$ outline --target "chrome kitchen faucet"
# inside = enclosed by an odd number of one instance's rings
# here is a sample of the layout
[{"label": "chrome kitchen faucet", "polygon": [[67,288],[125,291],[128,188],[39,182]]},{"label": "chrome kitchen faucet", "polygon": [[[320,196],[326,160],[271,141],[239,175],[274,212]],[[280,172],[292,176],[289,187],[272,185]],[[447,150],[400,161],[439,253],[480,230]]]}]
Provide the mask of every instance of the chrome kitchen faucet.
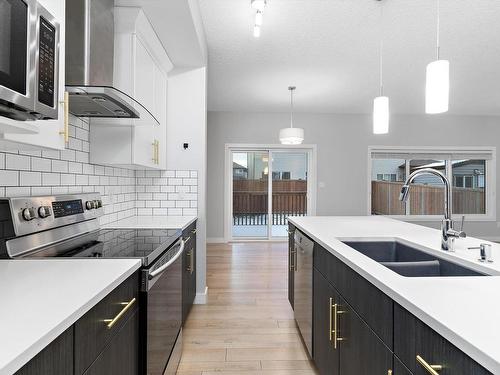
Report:
[{"label": "chrome kitchen faucet", "polygon": [[[455,238],[466,238],[466,234],[463,230],[458,231],[454,229],[454,225],[451,216],[451,206],[452,202],[451,193],[451,186],[449,180],[443,173],[431,168],[423,168],[410,174],[402,187],[399,199],[403,202],[407,201],[409,193],[410,185],[416,177],[422,174],[431,174],[440,178],[445,186],[444,205],[444,219],[442,220],[441,227],[442,236],[441,245],[442,250],[450,251],[454,251],[453,246]],[[462,225],[463,227],[463,220]]]}]

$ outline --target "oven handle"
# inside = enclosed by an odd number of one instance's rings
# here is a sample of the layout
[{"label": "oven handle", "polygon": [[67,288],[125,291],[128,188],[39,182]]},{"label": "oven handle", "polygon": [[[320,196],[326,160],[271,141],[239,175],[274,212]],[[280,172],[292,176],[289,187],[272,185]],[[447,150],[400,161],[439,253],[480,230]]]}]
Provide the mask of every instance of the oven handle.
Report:
[{"label": "oven handle", "polygon": [[181,237],[174,247],[175,246],[180,243],[180,248],[176,255],[166,263],[157,269],[149,273],[148,278],[150,280],[151,280],[163,272],[180,257],[184,250],[185,244],[185,242]]}]

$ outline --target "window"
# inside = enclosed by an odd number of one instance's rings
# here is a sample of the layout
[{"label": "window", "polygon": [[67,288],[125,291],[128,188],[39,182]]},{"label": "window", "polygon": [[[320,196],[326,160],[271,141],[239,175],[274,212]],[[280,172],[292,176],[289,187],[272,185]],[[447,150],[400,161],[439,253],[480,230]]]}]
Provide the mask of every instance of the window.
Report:
[{"label": "window", "polygon": [[495,148],[466,149],[453,149],[449,148],[437,149],[425,148],[369,147],[371,179],[369,187],[370,195],[370,211],[372,215],[411,216],[415,218],[430,219],[436,217],[441,217],[444,211],[444,187],[439,177],[429,174],[423,174],[415,178],[411,187],[408,201],[404,203],[399,201],[399,194],[406,177],[415,171],[425,168],[430,168],[440,171],[448,177],[452,185],[452,211],[454,215],[472,215],[494,220],[495,208],[494,196],[495,184],[491,173],[494,169],[495,157],[496,152]]}]

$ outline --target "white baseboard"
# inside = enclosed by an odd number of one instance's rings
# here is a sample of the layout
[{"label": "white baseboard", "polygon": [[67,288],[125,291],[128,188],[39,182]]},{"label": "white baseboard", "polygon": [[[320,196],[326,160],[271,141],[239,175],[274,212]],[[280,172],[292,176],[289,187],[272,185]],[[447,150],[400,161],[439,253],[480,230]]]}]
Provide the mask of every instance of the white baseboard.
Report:
[{"label": "white baseboard", "polygon": [[208,243],[226,243],[225,239],[222,237],[214,237],[212,238],[207,238],[206,241]]},{"label": "white baseboard", "polygon": [[206,287],[204,293],[197,293],[195,297],[194,304],[206,304],[207,302],[208,291],[208,287]]}]

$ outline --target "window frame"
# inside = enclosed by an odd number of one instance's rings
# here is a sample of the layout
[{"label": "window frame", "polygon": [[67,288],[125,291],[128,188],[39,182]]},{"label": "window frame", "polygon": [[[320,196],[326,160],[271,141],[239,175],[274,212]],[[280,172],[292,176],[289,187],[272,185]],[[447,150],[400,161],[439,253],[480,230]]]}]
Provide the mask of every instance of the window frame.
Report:
[{"label": "window frame", "polygon": [[[372,217],[372,194],[371,187],[373,154],[377,153],[396,154],[400,153],[416,154],[420,153],[425,154],[433,153],[446,155],[452,153],[460,154],[461,153],[482,155],[487,154],[491,155],[491,159],[486,161],[486,168],[485,172],[486,176],[484,180],[485,186],[485,197],[486,201],[485,206],[486,212],[483,214],[456,214],[452,213],[452,218],[458,220],[463,216],[469,221],[496,221],[496,147],[492,146],[469,147],[467,146],[459,147],[441,146],[443,147],[433,146],[368,146],[368,153],[367,158],[368,162],[367,185],[367,214]],[[443,215],[411,215],[408,208],[405,215],[383,215],[392,218],[405,221],[437,222],[442,220]],[[452,176],[451,171],[451,163],[447,163],[446,173],[447,177]],[[406,171],[409,167],[409,160],[406,160]]]}]

